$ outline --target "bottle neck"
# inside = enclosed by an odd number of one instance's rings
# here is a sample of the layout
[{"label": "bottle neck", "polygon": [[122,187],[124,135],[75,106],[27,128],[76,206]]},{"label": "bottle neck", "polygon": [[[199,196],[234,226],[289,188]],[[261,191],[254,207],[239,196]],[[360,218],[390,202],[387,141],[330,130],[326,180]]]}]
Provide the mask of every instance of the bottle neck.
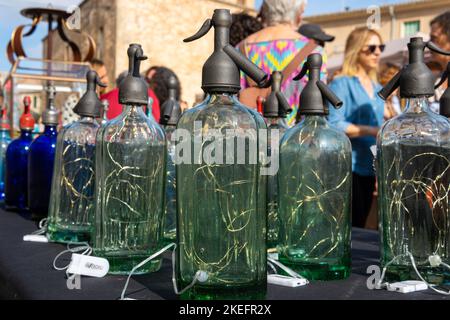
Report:
[{"label": "bottle neck", "polygon": [[0,129],[0,133],[1,137],[5,138],[6,137],[10,137],[10,131],[7,129]]},{"label": "bottle neck", "polygon": [[21,129],[21,133],[20,138],[32,138],[32,130],[30,129]]},{"label": "bottle neck", "polygon": [[223,49],[222,48],[228,44],[229,44],[230,34],[230,29],[227,27],[216,26],[215,29],[215,46],[214,51],[218,51]]},{"label": "bottle neck", "polygon": [[53,125],[45,125],[43,134],[48,135],[56,135],[57,133],[57,126],[52,124]]},{"label": "bottle neck", "polygon": [[237,94],[227,93],[212,93],[207,96],[207,97],[205,101],[209,103],[210,104],[222,104],[220,105],[234,104],[239,103],[237,96]]},{"label": "bottle neck", "polygon": [[312,115],[305,115],[304,119],[302,122],[303,125],[313,125],[317,126],[318,125],[322,125],[327,126],[328,124],[325,115],[322,115],[314,114]]},{"label": "bottle neck", "polygon": [[286,121],[286,119],[282,117],[267,117],[269,118],[265,118],[268,126],[287,126]]},{"label": "bottle neck", "polygon": [[409,62],[410,64],[414,63],[421,62],[423,63],[424,59],[424,47],[420,48],[410,48],[409,53]]},{"label": "bottle neck", "polygon": [[143,106],[133,105],[123,105],[122,115],[123,117],[134,118],[142,117],[146,118],[145,112],[144,111]]},{"label": "bottle neck", "polygon": [[427,98],[428,97],[423,96],[421,97],[407,99],[406,109],[405,107],[404,113],[419,113],[428,112],[430,111],[429,106],[429,102]]},{"label": "bottle neck", "polygon": [[80,120],[78,121],[85,123],[95,123],[95,118],[88,116],[82,116]]}]

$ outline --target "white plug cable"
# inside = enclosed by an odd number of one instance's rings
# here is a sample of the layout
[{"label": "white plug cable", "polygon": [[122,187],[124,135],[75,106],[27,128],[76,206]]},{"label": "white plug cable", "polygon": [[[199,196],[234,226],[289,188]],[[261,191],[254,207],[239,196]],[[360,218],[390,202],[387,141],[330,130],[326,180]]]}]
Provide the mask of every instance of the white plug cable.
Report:
[{"label": "white plug cable", "polygon": [[[438,293],[444,295],[450,295],[450,291],[446,291],[440,290],[435,288],[436,285],[429,284],[421,275],[416,265],[413,255],[408,251],[409,252],[407,252],[410,258],[413,267],[417,275],[429,288]],[[450,268],[447,264],[443,263],[442,264],[441,258],[437,255],[433,255],[428,258],[429,262],[432,267],[437,267],[441,265],[445,267],[450,270]],[[438,263],[438,265],[435,264]]]},{"label": "white plug cable", "polygon": [[39,229],[31,233],[33,235],[41,235],[46,233],[48,225],[48,218],[44,218],[39,222],[38,227]]},{"label": "white plug cable", "polygon": [[45,218],[41,220],[40,221],[38,225],[38,230],[36,230],[30,234],[24,235],[23,237],[23,241],[31,242],[35,242],[48,243],[48,239],[46,235],[48,223],[48,220],[49,219]]},{"label": "white plug cable", "polygon": [[[380,289],[387,288],[388,290],[390,284],[387,282],[383,282],[386,272],[388,267],[398,259],[402,257],[408,257],[410,260],[413,268],[415,272],[418,277],[423,283],[427,285],[427,287],[436,292],[443,295],[450,295],[450,291],[445,291],[434,288],[437,286],[427,282],[422,276],[419,271],[416,265],[415,260],[411,252],[407,251],[406,254],[402,254],[395,257],[390,261],[384,267],[380,278],[376,284],[375,288]],[[433,255],[428,258],[431,267],[436,267],[443,266],[450,270],[450,266],[442,261],[438,255]]]},{"label": "white plug cable", "polygon": [[267,264],[276,271],[276,269],[273,265],[278,267],[287,273],[289,277],[277,274],[268,274],[268,283],[290,287],[296,287],[305,285],[309,283],[308,279],[305,278],[293,270],[284,265],[278,261],[274,259],[267,257]]},{"label": "white plug cable", "polygon": [[125,298],[125,294],[131,277],[135,271],[147,263],[160,255],[166,251],[173,247],[172,258],[172,280],[174,291],[178,296],[182,294],[193,287],[197,282],[206,282],[208,278],[208,275],[206,271],[199,270],[195,273],[193,281],[186,287],[179,292],[176,281],[175,256],[177,246],[175,243],[171,243],[154,254],[144,260],[134,267],[130,273],[128,277],[122,292],[120,300],[133,300],[129,298]]},{"label": "white plug cable", "polygon": [[172,280],[174,291],[177,295],[181,295],[185,292],[193,287],[197,282],[197,281],[202,283],[207,281],[209,277],[207,271],[197,270],[191,283],[180,291],[178,290],[176,278],[175,255],[177,247],[175,245],[175,247],[172,253]]},{"label": "white plug cable", "polygon": [[392,264],[398,259],[407,255],[403,254],[395,257],[385,265],[382,271],[381,277],[380,278],[375,285],[375,289],[381,289],[385,288],[390,284],[387,282],[383,282],[388,267]]},{"label": "white plug cable", "polygon": [[137,269],[141,268],[143,266],[150,261],[154,259],[168,250],[172,247],[176,247],[176,243],[171,243],[157,252],[153,254],[144,260],[134,267],[133,268],[127,278],[126,282],[122,291],[120,300],[126,300],[125,295],[131,277]]},{"label": "white plug cable", "polygon": [[[68,243],[67,245],[67,249],[61,252],[54,258],[53,263],[53,268],[58,271],[62,271],[68,269],[70,264],[70,263],[66,266],[62,267],[58,267],[56,266],[56,262],[63,254],[68,253],[77,253],[81,251],[84,251],[80,254],[83,255],[91,255],[92,251],[92,249],[88,243]],[[78,245],[83,244],[82,246],[71,248],[70,247],[71,244],[76,244]]]},{"label": "white plug cable", "polygon": [[276,273],[277,275],[277,271],[275,266],[269,261],[267,261],[268,266],[271,268],[275,275]]}]

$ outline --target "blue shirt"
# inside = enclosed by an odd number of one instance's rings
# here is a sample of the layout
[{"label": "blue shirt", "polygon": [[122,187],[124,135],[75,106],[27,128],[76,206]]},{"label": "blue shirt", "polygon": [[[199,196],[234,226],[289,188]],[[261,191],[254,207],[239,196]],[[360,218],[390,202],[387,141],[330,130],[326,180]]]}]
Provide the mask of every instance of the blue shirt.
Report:
[{"label": "blue shirt", "polygon": [[[343,106],[337,110],[330,105],[329,108],[329,121],[331,125],[345,132],[350,124],[381,127],[384,117],[384,102],[377,94],[381,87],[378,83],[373,85],[374,98],[371,98],[365,90],[357,77],[341,76],[331,82],[330,87],[334,92],[343,102]],[[352,169],[354,173],[364,176],[374,176],[373,163],[373,156],[370,147],[376,144],[376,138],[371,136],[355,138],[350,139],[352,144]]]}]

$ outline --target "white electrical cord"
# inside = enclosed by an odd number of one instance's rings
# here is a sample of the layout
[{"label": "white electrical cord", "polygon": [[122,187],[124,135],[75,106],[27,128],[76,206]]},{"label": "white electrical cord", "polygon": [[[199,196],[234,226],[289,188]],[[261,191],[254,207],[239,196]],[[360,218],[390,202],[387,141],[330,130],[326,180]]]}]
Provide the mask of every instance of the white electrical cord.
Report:
[{"label": "white electrical cord", "polygon": [[143,266],[147,263],[160,255],[171,248],[172,246],[176,247],[176,243],[171,243],[157,252],[147,258],[141,262],[133,268],[128,276],[124,287],[122,291],[120,300],[125,300],[125,294],[131,277],[137,269],[141,268]]},{"label": "white electrical cord", "polygon": [[[404,257],[409,257],[413,268],[415,272],[419,279],[423,282],[432,290],[440,294],[445,295],[450,295],[450,291],[445,291],[434,288],[437,286],[427,282],[422,276],[419,271],[416,265],[415,260],[411,252],[407,251],[405,254],[399,255],[395,257],[390,261],[384,267],[380,278],[376,284],[376,289],[381,289],[389,286],[389,282],[383,282],[387,269],[387,268],[399,258]],[[429,263],[432,267],[436,267],[443,266],[450,270],[450,266],[440,260],[442,259],[437,255],[433,255],[428,258]]]},{"label": "white electrical cord", "polygon": [[[68,253],[77,253],[81,251],[84,251],[80,254],[83,255],[91,255],[92,251],[92,249],[88,243],[68,243],[67,245],[67,249],[61,252],[54,258],[53,263],[53,268],[58,271],[62,271],[68,269],[70,263],[66,266],[62,267],[58,267],[56,266],[56,262],[63,254]],[[76,244],[78,245],[83,244],[82,246],[71,248],[70,247],[71,244]]]},{"label": "white electrical cord", "polygon": [[195,273],[193,281],[190,284],[180,291],[178,289],[176,281],[175,259],[175,255],[176,245],[172,253],[172,281],[174,289],[174,291],[177,295],[181,295],[182,294],[193,287],[197,282],[197,281],[202,282],[203,282],[207,281],[208,277],[208,275],[205,271],[199,270]]},{"label": "white electrical cord", "polygon": [[276,273],[277,275],[277,271],[274,265],[269,261],[267,261],[267,265],[271,268],[275,275]]},{"label": "white electrical cord", "polygon": [[31,233],[33,235],[42,235],[46,233],[48,224],[48,218],[44,218],[39,222],[38,227],[39,229]]},{"label": "white electrical cord", "polygon": [[407,256],[406,254],[402,254],[395,257],[385,265],[382,271],[381,277],[380,278],[375,285],[375,289],[382,289],[386,287],[390,283],[386,282],[383,282],[388,267],[395,262],[399,258]]},{"label": "white electrical cord", "polygon": [[193,281],[186,287],[179,292],[176,281],[175,256],[177,246],[175,243],[171,243],[154,254],[144,260],[134,267],[131,271],[128,277],[122,292],[120,300],[130,300],[129,298],[125,298],[125,294],[131,277],[135,271],[150,261],[154,259],[168,250],[173,247],[172,258],[172,280],[174,291],[178,296],[182,294],[193,287],[197,282],[205,282],[208,278],[208,274],[204,271],[198,270],[195,274]]},{"label": "white electrical cord", "polygon": [[[294,278],[300,279],[304,279],[308,285],[309,281],[308,280],[293,270],[284,265],[278,261],[274,259],[270,258],[267,258],[269,266],[271,264],[273,264],[277,266],[284,271],[290,276]],[[272,266],[273,268],[273,265]]]},{"label": "white electrical cord", "polygon": [[[429,288],[438,293],[444,295],[450,295],[450,292],[441,290],[435,288],[436,285],[429,284],[421,275],[418,270],[413,256],[410,252],[407,252],[409,256],[413,267],[418,277],[425,283],[426,283]],[[441,265],[442,265],[449,269],[450,271],[450,267],[446,264],[441,262],[439,256],[437,256],[439,263],[436,265],[432,265],[433,267],[437,267]],[[429,258],[430,264],[431,264],[433,260],[436,256],[430,256]]]}]

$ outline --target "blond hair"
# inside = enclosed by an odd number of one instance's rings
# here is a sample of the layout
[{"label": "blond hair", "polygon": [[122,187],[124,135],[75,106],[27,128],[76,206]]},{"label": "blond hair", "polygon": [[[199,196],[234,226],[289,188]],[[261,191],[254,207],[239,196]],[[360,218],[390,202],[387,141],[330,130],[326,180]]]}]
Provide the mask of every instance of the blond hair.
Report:
[{"label": "blond hair", "polygon": [[[353,30],[348,37],[346,41],[345,50],[344,62],[342,68],[342,73],[339,75],[348,76],[353,76],[357,75],[359,63],[358,61],[358,57],[362,49],[366,44],[369,38],[374,35],[380,39],[380,43],[383,43],[381,35],[377,31],[370,29],[366,27],[360,27]],[[369,76],[373,81],[377,81],[377,70],[375,69],[369,72]]]}]

